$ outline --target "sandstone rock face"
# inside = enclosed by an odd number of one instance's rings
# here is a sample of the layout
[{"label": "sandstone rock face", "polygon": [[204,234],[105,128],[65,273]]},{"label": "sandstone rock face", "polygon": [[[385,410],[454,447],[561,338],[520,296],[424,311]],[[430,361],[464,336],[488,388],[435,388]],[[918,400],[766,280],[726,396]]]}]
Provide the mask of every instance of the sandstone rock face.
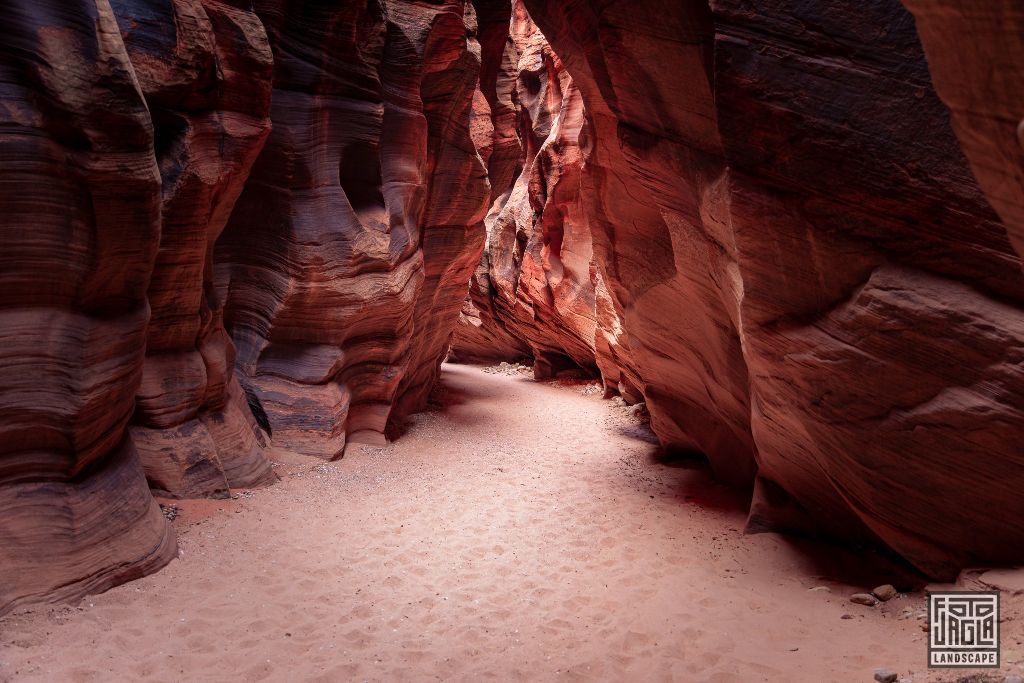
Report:
[{"label": "sandstone rock face", "polygon": [[410,1],[325,3],[264,0],[255,4],[274,51],[273,129],[217,248],[218,284],[227,301],[226,324],[238,348],[238,363],[259,396],[269,417],[275,442],[304,453],[330,458],[340,456],[347,440],[382,441],[388,422],[421,405],[433,383],[471,273],[482,246],[481,224],[488,190],[486,175],[470,135],[471,113],[480,64],[473,9],[456,0],[427,5]]},{"label": "sandstone rock face", "polygon": [[[594,368],[595,304],[589,229],[579,198],[579,178],[583,155],[578,145],[584,121],[582,99],[563,66],[520,2],[512,3],[511,35],[504,52],[489,54],[488,59],[500,59],[500,68],[486,63],[480,84],[485,88],[494,72],[495,89],[485,93],[488,107],[477,113],[494,130],[489,160],[493,199],[487,218],[487,247],[471,283],[471,289],[452,343],[455,356],[462,359],[517,358],[528,349],[541,378],[572,367]],[[514,177],[507,173],[509,140],[514,141],[518,157]]]},{"label": "sandstone rock face", "polygon": [[[534,354],[527,343],[507,330],[503,321],[495,317],[490,306],[493,290],[490,283],[489,258],[486,251],[470,280],[470,294],[464,301],[453,337],[449,357],[450,362],[473,363],[484,363],[509,360],[532,360]],[[476,299],[482,298],[481,307],[477,305]]]},{"label": "sandstone rock face", "polygon": [[272,58],[264,29],[255,14],[216,0],[112,0],[124,42],[153,119],[155,154],[162,178],[160,245],[148,292],[151,311],[144,363],[131,434],[152,487],[167,496],[227,496],[230,487],[257,486],[275,481],[242,390],[234,376],[234,349],[222,323],[222,304],[213,287],[213,246],[224,226],[270,128],[269,116]]},{"label": "sandstone rock face", "polygon": [[[827,529],[850,532],[855,522],[931,575],[946,576],[974,561],[1007,561],[1024,538],[1023,503],[1000,482],[1020,481],[1024,466],[1016,435],[1024,430],[1022,356],[1024,325],[1021,267],[1001,225],[983,198],[951,131],[948,114],[934,93],[910,15],[896,2],[835,3],[835,8],[776,9],[771,23],[750,15],[739,2],[716,2],[716,75],[719,122],[730,166],[730,216],[743,278],[742,330],[755,405],[752,415],[762,477],[785,488]],[[749,33],[755,24],[772,36],[799,24],[816,26],[774,53],[754,47],[763,33]],[[825,40],[858,68],[823,61],[818,54]],[[1014,511],[1009,518],[990,513],[993,508]],[[784,139],[786,155],[773,153]]]},{"label": "sandstone rock face", "polygon": [[126,431],[142,374],[149,308],[146,293],[160,237],[160,177],[153,153],[153,134],[146,106],[108,2],[85,0],[34,0],[4,4],[0,28],[0,204],[4,212],[0,235],[0,519],[0,613],[20,602],[42,598],[69,598],[103,589],[164,566],[176,553],[175,540],[148,489],[139,458]]},{"label": "sandstone rock face", "polygon": [[[632,9],[626,3],[612,4],[603,16],[581,2],[542,8],[538,21],[560,56],[553,54],[523,11],[517,12],[512,31],[518,55],[516,101],[522,114],[520,130],[526,156],[522,175],[489,227],[490,308],[506,328],[531,345],[544,376],[559,355],[583,367],[599,366],[606,385],[631,401],[647,400],[655,429],[668,445],[710,453],[718,476],[738,484],[750,483],[755,469],[747,399],[747,378],[734,321],[738,305],[731,290],[728,259],[716,238],[699,230],[699,184],[722,167],[701,30],[710,30],[710,13],[696,5],[666,10],[658,28],[632,23]],[[601,39],[618,41],[617,22],[633,27],[621,58],[632,71],[617,73],[614,64],[606,64]],[[666,129],[680,131],[689,147],[657,134]],[[473,302],[482,310],[488,301],[473,288]],[[538,55],[547,57],[548,66],[538,66]],[[462,354],[459,334],[454,349]],[[680,35],[686,48],[674,45]],[[654,130],[645,138],[644,125]]]},{"label": "sandstone rock face", "polygon": [[[69,2],[17,3],[5,8],[0,36],[3,55],[0,199],[4,207],[2,340],[0,495],[0,611],[24,600],[75,597],[157,569],[175,555],[175,541],[149,490],[178,497],[227,495],[230,488],[274,481],[246,394],[262,397],[281,446],[336,456],[348,434],[380,439],[389,421],[421,406],[433,384],[483,241],[482,220],[490,188],[469,127],[481,60],[474,9],[459,0],[428,5],[417,2],[262,2],[255,8],[230,0],[76,0]],[[224,321],[238,337],[245,392],[235,372],[236,353]]]},{"label": "sandstone rock face", "polygon": [[1018,253],[1024,255],[1024,66],[1020,63],[1024,48],[1024,5],[1014,0],[993,0],[981,3],[968,0],[905,0],[904,5],[914,13],[937,91],[951,112],[954,130],[978,180],[992,206],[1002,218]]},{"label": "sandstone rock face", "polygon": [[983,198],[933,88],[911,17],[896,0],[748,3],[737,0],[667,2],[553,3],[524,1],[579,89],[588,115],[580,147],[586,150],[578,191],[589,221],[594,252],[598,359],[607,383],[625,380],[648,400],[654,429],[666,446],[702,450],[719,476],[738,484],[756,483],[750,529],[787,528],[883,542],[929,574],[948,577],[966,563],[1018,560],[1024,540],[1024,503],[1011,491],[1024,474],[1018,443],[1024,428],[1024,318],[1021,268],[1004,226]]},{"label": "sandstone rock face", "polygon": [[[502,0],[474,0],[473,4],[478,17],[478,37],[482,54],[479,88],[474,96],[471,124],[471,136],[482,160],[487,167],[490,186],[489,209],[484,226],[491,226],[496,214],[505,204],[514,183],[520,174],[523,154],[518,132],[517,115],[513,99],[519,51],[509,34],[513,3]],[[529,358],[533,353],[526,342],[505,328],[504,322],[494,315],[492,301],[494,290],[491,284],[489,248],[485,246],[479,263],[471,278],[469,292],[464,302],[452,340],[450,359],[468,362]]]}]

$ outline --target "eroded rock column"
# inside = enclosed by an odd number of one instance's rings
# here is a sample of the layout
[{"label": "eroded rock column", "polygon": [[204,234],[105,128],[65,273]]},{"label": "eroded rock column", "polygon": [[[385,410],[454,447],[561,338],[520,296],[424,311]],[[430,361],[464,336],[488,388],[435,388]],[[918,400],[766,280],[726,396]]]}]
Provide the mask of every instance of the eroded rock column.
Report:
[{"label": "eroded rock column", "polygon": [[152,312],[146,340],[147,351],[131,434],[153,489],[173,497],[226,496],[231,487],[259,486],[275,480],[244,394],[234,375],[234,348],[223,327],[222,301],[213,286],[213,249],[270,129],[269,115],[272,59],[265,32],[255,13],[215,0],[112,0],[121,32],[153,121],[156,160],[162,177],[160,246],[148,292]]},{"label": "eroded rock column", "polygon": [[0,10],[0,158],[0,203],[5,209],[0,228],[0,545],[0,612],[24,600],[75,598],[157,570],[177,552],[172,533],[150,493],[139,458],[126,431],[142,375],[149,308],[146,293],[160,238],[159,174],[153,154],[153,133],[144,98],[120,37],[114,14],[106,0],[16,0]]},{"label": "eroded rock column", "polygon": [[227,298],[226,324],[238,347],[238,365],[258,394],[269,417],[275,441],[285,447],[327,458],[339,457],[348,438],[380,443],[397,402],[404,413],[424,400],[438,369],[468,276],[483,244],[480,223],[488,189],[484,170],[469,136],[471,102],[479,68],[479,50],[466,23],[464,3],[453,1],[427,6],[412,2],[353,2],[336,5],[268,1],[256,3],[274,51],[273,130],[217,249],[221,288]]}]

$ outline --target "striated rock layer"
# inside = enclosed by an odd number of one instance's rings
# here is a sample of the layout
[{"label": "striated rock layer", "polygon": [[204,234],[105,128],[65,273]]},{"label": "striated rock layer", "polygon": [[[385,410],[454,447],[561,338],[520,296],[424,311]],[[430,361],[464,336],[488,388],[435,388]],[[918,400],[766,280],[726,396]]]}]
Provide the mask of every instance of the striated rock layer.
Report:
[{"label": "striated rock layer", "polygon": [[[493,189],[486,250],[454,348],[458,357],[497,336],[506,349],[526,343],[544,367],[555,349],[580,364],[597,363],[607,387],[649,404],[653,428],[667,448],[704,452],[719,478],[755,490],[748,528],[823,533],[885,544],[931,575],[949,577],[963,564],[1022,560],[1024,505],[1012,491],[1024,477],[1024,461],[1016,444],[1024,430],[1024,281],[1009,236],[1016,238],[1014,199],[1020,165],[1007,136],[1018,111],[1012,101],[1012,36],[976,45],[962,61],[946,49],[933,67],[968,153],[1004,224],[984,199],[933,86],[911,15],[895,0],[745,3],[740,0],[608,3],[523,1],[548,41],[520,33],[527,20],[515,18],[500,66],[483,65],[511,95],[523,152],[522,170],[504,197]],[[959,7],[978,37],[1000,22],[1011,35],[1019,12],[955,2],[908,0],[937,42],[961,25],[934,5]],[[490,103],[491,138],[510,135]],[[963,61],[1005,76],[969,79]],[[576,89],[587,113],[581,122],[571,102]]]},{"label": "striated rock layer", "polygon": [[348,439],[380,443],[390,421],[421,405],[434,381],[471,272],[482,246],[481,222],[488,188],[486,174],[469,134],[472,102],[479,71],[479,47],[471,33],[475,25],[472,9],[455,0],[428,5],[410,1],[324,3],[265,0],[255,8],[266,26],[274,52],[273,130],[217,248],[220,285],[227,299],[226,324],[238,347],[238,363],[263,403],[277,443],[303,453],[329,458],[339,457]]},{"label": "striated rock layer", "polygon": [[36,0],[4,4],[0,26],[0,200],[4,215],[0,228],[0,457],[0,612],[26,600],[71,598],[107,588],[164,566],[176,553],[175,539],[150,493],[138,455],[126,431],[142,374],[149,308],[146,293],[160,237],[160,177],[153,152],[153,133],[146,105],[109,4],[87,0]]},{"label": "striated rock layer", "polygon": [[284,447],[331,456],[339,453],[347,435],[380,440],[388,423],[421,406],[433,384],[483,241],[482,222],[489,186],[470,131],[471,112],[480,70],[475,11],[460,0],[429,5],[414,1],[320,3],[219,0],[74,0],[70,2],[17,2],[2,9],[0,204],[4,206],[0,370],[0,612],[24,600],[73,598],[155,570],[174,557],[175,541],[150,492],[179,497],[227,495],[231,487],[262,485],[275,479],[263,452],[269,436],[255,425],[253,406]]},{"label": "striated rock layer", "polygon": [[[741,2],[716,2],[716,80],[719,123],[730,165],[729,212],[743,282],[742,331],[754,402],[752,417],[762,479],[789,492],[826,529],[851,534],[860,526],[931,575],[949,576],[966,563],[1015,560],[1024,539],[1023,504],[1011,491],[1024,474],[1024,460],[1016,443],[1023,430],[1024,279],[1004,227],[983,198],[951,130],[948,113],[935,95],[911,17],[897,2],[878,1],[774,12],[774,22],[750,14]],[[790,39],[776,50],[763,51],[758,43],[778,33]],[[774,522],[769,507],[763,521]]]},{"label": "striated rock layer", "polygon": [[754,490],[748,528],[824,533],[886,545],[932,576],[948,577],[965,564],[1023,561],[1024,289],[1019,252],[1024,248],[1020,9],[1011,1],[907,0],[931,59],[927,62],[911,15],[898,1],[584,0],[345,0],[39,0],[13,0],[0,9],[0,240],[0,612],[28,600],[73,598],[155,570],[174,557],[175,542],[149,488],[170,496],[217,496],[274,480],[250,405],[263,417],[277,445],[326,458],[338,457],[349,440],[377,442],[426,399],[448,347],[464,358],[534,357],[539,377],[570,369],[599,370],[607,390],[646,404],[665,448],[705,453],[719,478]]},{"label": "striated rock layer", "polygon": [[160,245],[148,292],[151,309],[143,371],[130,432],[152,488],[172,497],[227,496],[230,487],[258,486],[275,480],[243,393],[234,374],[234,348],[222,325],[222,303],[213,288],[213,245],[223,229],[253,163],[268,134],[272,59],[264,28],[253,13],[216,0],[111,0],[127,50],[153,119],[154,151],[162,180]]}]

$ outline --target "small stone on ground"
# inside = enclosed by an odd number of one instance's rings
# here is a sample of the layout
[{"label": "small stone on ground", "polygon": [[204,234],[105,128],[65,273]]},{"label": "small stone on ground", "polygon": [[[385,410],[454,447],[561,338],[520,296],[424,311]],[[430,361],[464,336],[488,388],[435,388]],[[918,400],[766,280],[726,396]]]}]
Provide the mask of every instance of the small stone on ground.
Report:
[{"label": "small stone on ground", "polygon": [[875,597],[884,602],[890,600],[898,595],[898,593],[894,587],[888,583],[877,587],[872,590],[872,593]]},{"label": "small stone on ground", "polygon": [[857,593],[850,596],[850,601],[857,604],[868,606],[875,606],[878,601],[873,595],[865,593]]},{"label": "small stone on ground", "polygon": [[877,669],[874,674],[874,680],[880,683],[896,683],[898,676],[895,672],[887,669]]}]

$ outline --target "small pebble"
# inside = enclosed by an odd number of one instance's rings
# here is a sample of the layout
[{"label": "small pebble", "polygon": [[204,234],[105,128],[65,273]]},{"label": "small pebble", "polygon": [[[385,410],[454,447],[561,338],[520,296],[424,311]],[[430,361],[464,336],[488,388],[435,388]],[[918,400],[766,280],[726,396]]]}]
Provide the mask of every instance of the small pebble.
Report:
[{"label": "small pebble", "polygon": [[890,600],[898,595],[898,593],[894,587],[888,583],[877,587],[872,590],[872,595],[884,602]]},{"label": "small pebble", "polygon": [[853,619],[853,615],[847,613],[843,613],[840,618],[845,620],[852,619]]},{"label": "small pebble", "polygon": [[874,680],[880,683],[896,683],[898,676],[895,672],[887,669],[876,669],[874,675]]},{"label": "small pebble", "polygon": [[850,596],[850,601],[857,604],[868,606],[872,606],[876,605],[878,601],[873,595],[865,593],[857,593]]}]

